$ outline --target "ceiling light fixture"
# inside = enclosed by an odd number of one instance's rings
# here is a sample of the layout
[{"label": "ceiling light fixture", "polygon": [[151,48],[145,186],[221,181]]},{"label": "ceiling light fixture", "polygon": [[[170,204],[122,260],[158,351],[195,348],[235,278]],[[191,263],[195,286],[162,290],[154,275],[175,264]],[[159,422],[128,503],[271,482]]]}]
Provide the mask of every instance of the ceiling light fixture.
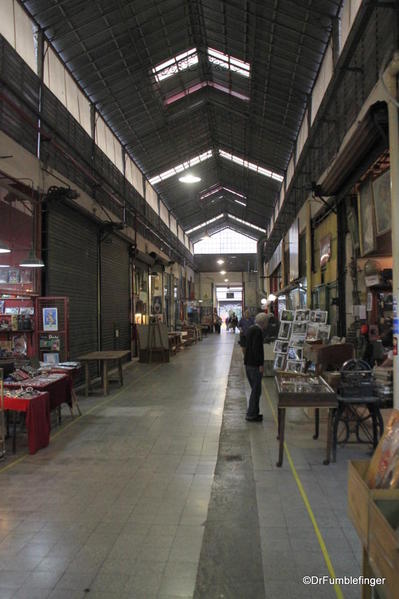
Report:
[{"label": "ceiling light fixture", "polygon": [[221,275],[225,275],[226,273],[226,271],[225,270],[221,270],[220,273]]},{"label": "ceiling light fixture", "polygon": [[223,259],[219,259],[218,258],[217,263],[220,265],[224,264],[224,260]]},{"label": "ceiling light fixture", "polygon": [[11,251],[11,250],[8,245],[3,242],[0,241],[0,254],[10,253]]},{"label": "ceiling light fixture", "polygon": [[224,282],[228,282],[229,280],[230,279],[226,278],[225,277]]},{"label": "ceiling light fixture", "polygon": [[43,261],[35,256],[33,250],[34,249],[31,249],[26,259],[21,261],[22,262],[18,265],[21,267],[32,268],[42,268],[45,266]]},{"label": "ceiling light fixture", "polygon": [[190,184],[196,183],[202,180],[201,179],[201,178],[190,173],[188,173],[179,178],[179,181],[183,183]]}]

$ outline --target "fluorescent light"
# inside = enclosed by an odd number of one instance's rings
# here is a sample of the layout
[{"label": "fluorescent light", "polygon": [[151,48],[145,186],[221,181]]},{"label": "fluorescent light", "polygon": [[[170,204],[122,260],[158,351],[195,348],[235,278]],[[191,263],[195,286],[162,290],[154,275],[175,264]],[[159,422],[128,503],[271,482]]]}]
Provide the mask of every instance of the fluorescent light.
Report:
[{"label": "fluorescent light", "polygon": [[3,242],[0,241],[0,254],[4,254],[12,252],[11,251],[8,245]]},{"label": "fluorescent light", "polygon": [[33,252],[33,250],[32,249],[29,253],[28,257],[19,264],[20,267],[33,268],[43,268],[44,266],[44,262],[40,259],[35,256]]},{"label": "fluorescent light", "polygon": [[219,154],[221,157],[231,161],[243,167],[258,173],[269,178],[282,182],[284,178],[283,176],[270,170],[265,168],[262,166],[252,162],[250,162],[238,156],[232,154],[221,149],[219,149]]},{"label": "fluorescent light", "polygon": [[0,264],[0,268],[8,268],[11,266],[8,264]]},{"label": "fluorescent light", "polygon": [[224,260],[223,259],[219,259],[218,261],[217,259],[217,263],[220,265],[224,264]]},{"label": "fluorescent light", "polygon": [[202,180],[201,179],[201,178],[190,173],[187,173],[187,174],[181,177],[179,177],[179,181],[183,183],[190,184],[196,183]]}]

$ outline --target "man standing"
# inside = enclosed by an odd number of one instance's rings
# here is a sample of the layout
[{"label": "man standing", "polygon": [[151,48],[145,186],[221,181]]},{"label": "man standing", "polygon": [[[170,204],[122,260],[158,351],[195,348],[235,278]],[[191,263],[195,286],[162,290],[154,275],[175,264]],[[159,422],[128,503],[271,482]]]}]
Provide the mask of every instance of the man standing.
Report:
[{"label": "man standing", "polygon": [[255,317],[255,324],[248,329],[246,336],[246,345],[245,349],[244,362],[246,369],[247,378],[251,387],[251,392],[247,411],[246,420],[252,422],[259,422],[263,420],[263,415],[259,413],[259,404],[262,388],[262,381],[264,361],[263,338],[263,332],[266,328],[268,324],[268,316],[262,312]]},{"label": "man standing", "polygon": [[248,330],[255,322],[254,317],[250,316],[250,313],[248,309],[246,309],[243,315],[238,324],[240,331],[240,338],[239,343],[242,349],[243,354],[245,354],[246,335]]}]

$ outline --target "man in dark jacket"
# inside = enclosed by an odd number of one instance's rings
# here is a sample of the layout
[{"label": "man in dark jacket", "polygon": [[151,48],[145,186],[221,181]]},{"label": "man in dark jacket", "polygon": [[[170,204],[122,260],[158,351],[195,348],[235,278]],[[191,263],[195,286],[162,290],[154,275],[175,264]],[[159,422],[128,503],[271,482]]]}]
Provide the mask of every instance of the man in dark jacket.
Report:
[{"label": "man in dark jacket", "polygon": [[251,387],[251,392],[247,411],[246,420],[252,422],[259,422],[263,420],[263,416],[259,412],[259,404],[262,388],[262,381],[264,361],[263,341],[264,331],[268,325],[269,317],[263,312],[257,315],[255,319],[255,324],[248,329],[246,336],[246,345],[244,358],[244,362],[246,369],[247,378]]}]

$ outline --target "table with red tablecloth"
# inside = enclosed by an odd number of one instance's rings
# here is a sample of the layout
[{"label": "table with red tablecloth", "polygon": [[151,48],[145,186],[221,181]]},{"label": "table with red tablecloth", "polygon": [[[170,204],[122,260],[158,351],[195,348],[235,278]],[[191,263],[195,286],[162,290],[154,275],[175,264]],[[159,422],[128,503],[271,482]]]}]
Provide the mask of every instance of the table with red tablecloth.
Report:
[{"label": "table with red tablecloth", "polygon": [[59,407],[62,403],[66,403],[71,406],[72,404],[72,379],[68,374],[56,373],[49,373],[51,374],[42,375],[24,380],[20,382],[14,382],[4,381],[4,389],[23,388],[31,387],[34,389],[43,392],[47,392],[49,395],[49,405],[51,411]]},{"label": "table with red tablecloth", "polygon": [[[4,395],[4,411],[26,412],[26,426],[28,434],[29,453],[33,454],[40,449],[48,446],[50,438],[50,398],[48,392],[40,392],[36,395],[26,398]],[[13,449],[15,453],[15,427],[14,427]]]}]

